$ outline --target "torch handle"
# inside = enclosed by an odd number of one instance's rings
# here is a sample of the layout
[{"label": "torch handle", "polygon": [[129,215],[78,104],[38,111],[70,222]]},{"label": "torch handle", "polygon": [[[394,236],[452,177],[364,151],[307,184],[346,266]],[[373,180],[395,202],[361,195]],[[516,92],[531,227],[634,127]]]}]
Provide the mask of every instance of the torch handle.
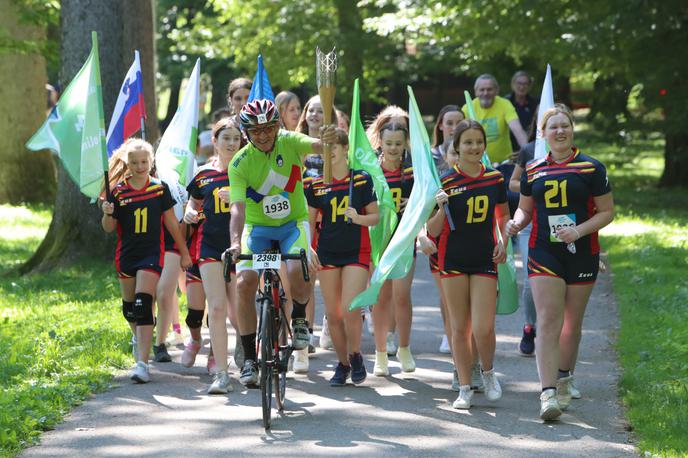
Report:
[{"label": "torch handle", "polygon": [[[320,86],[318,90],[323,110],[324,125],[329,125],[333,122],[332,117],[335,88],[334,86]],[[332,183],[331,150],[331,145],[325,144],[323,150],[323,159],[324,163],[323,172],[323,179],[324,183]]]}]

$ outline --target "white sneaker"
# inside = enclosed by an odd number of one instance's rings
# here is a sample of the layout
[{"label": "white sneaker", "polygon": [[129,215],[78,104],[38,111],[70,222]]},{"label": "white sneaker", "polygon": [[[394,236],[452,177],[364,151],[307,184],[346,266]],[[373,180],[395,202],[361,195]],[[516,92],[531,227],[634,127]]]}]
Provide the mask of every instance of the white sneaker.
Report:
[{"label": "white sneaker", "polygon": [[397,346],[395,342],[395,338],[396,336],[394,332],[388,332],[386,342],[386,351],[389,356],[393,356],[396,354],[397,350]]},{"label": "white sneaker", "polygon": [[439,347],[439,353],[446,354],[450,354],[451,350],[449,344],[447,335],[443,335],[443,337],[441,343]]},{"label": "white sneaker", "polygon": [[225,394],[234,390],[231,384],[230,378],[226,370],[222,370],[215,373],[213,377],[213,381],[207,391],[207,394]]},{"label": "white sneaker", "polygon": [[493,367],[493,369],[489,371],[483,371],[481,375],[484,386],[484,393],[486,398],[490,401],[495,401],[499,400],[502,396],[502,390],[499,381]]},{"label": "white sneaker", "polygon": [[576,384],[575,378],[574,377],[572,373],[572,375],[568,385],[570,394],[572,399],[581,399],[581,393]]},{"label": "white sneaker", "polygon": [[386,352],[378,352],[376,351],[374,368],[373,372],[375,376],[389,376],[388,361],[388,356]]},{"label": "white sneaker", "polygon": [[307,348],[300,350],[295,350],[293,353],[294,357],[293,362],[293,372],[297,374],[304,374],[308,373],[309,369],[309,357]]},{"label": "white sneaker", "polygon": [[557,388],[557,400],[561,410],[564,411],[568,409],[572,396],[569,389],[569,384],[572,376],[566,376],[558,379],[556,384]]},{"label": "white sneaker", "polygon": [[475,392],[484,392],[484,385],[479,364],[474,364],[471,368],[471,389]]},{"label": "white sneaker", "polygon": [[470,408],[472,404],[473,391],[471,389],[469,385],[460,386],[459,395],[453,403],[453,408],[458,409],[462,409],[466,410]]},{"label": "white sneaker", "polygon": [[372,313],[370,308],[366,307],[365,309],[364,307],[364,313],[367,329],[370,335],[374,337],[374,325]]},{"label": "white sneaker", "polygon": [[455,369],[453,372],[453,378],[451,388],[452,391],[459,392],[460,390],[460,384],[458,375],[458,371]]},{"label": "white sneaker", "polygon": [[396,357],[401,364],[402,370],[404,372],[414,372],[416,368],[416,364],[412,355],[410,351],[410,347],[399,347],[396,353]]},{"label": "white sneaker", "polygon": [[540,398],[541,403],[540,412],[540,418],[546,421],[556,420],[562,414],[557,398],[557,393],[555,389],[547,389],[541,393]]},{"label": "white sneaker", "polygon": [[322,329],[320,337],[320,348],[327,350],[333,350],[334,348],[332,340],[330,335],[326,316],[323,316]]},{"label": "white sneaker", "polygon": [[136,363],[136,365],[130,375],[131,380],[137,383],[142,384],[150,382],[149,368],[148,364],[141,361]]}]

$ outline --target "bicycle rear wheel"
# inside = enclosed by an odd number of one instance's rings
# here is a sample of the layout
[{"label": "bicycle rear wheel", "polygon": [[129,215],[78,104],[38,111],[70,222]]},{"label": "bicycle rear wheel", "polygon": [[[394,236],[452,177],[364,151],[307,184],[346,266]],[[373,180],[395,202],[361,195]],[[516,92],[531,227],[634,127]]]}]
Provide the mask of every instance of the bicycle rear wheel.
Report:
[{"label": "bicycle rear wheel", "polygon": [[263,425],[266,430],[270,429],[271,423],[271,411],[273,378],[274,356],[274,322],[272,305],[267,300],[263,305],[261,322],[260,341],[261,356],[260,371],[260,381]]}]

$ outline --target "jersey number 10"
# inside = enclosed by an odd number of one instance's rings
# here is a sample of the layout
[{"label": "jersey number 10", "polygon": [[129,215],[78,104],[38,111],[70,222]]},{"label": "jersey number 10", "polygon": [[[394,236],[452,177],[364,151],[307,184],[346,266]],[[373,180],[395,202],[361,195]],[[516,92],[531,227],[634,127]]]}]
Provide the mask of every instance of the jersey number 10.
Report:
[{"label": "jersey number 10", "polygon": [[145,208],[140,208],[136,209],[134,213],[135,219],[135,233],[143,233],[147,232],[147,221],[148,207],[143,207]]},{"label": "jersey number 10", "polygon": [[228,213],[230,210],[230,204],[220,199],[219,194],[220,188],[215,188],[213,191],[214,200],[214,204],[215,214],[222,213]]}]

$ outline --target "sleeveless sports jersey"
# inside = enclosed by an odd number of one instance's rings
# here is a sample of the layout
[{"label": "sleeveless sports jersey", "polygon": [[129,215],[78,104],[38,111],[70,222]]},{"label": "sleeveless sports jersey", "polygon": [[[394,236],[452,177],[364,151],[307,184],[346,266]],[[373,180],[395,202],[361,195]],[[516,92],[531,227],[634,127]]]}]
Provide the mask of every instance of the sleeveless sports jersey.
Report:
[{"label": "sleeveless sports jersey", "polygon": [[[529,161],[521,178],[521,194],[533,197],[535,207],[533,212],[531,236],[529,243],[530,248],[538,247],[546,249],[560,249],[564,244],[555,237],[556,229],[562,226],[576,226],[588,220],[595,214],[594,198],[611,192],[611,188],[605,168],[600,162],[582,153],[574,147],[572,156],[563,163],[553,162],[551,153],[545,158]],[[599,253],[598,233],[596,232],[582,237],[575,242],[577,252],[582,253],[595,254]]]},{"label": "sleeveless sports jersey", "polygon": [[204,217],[200,222],[196,236],[197,244],[207,244],[223,252],[230,244],[229,230],[230,212],[230,204],[221,200],[218,193],[221,189],[230,187],[227,171],[218,170],[214,164],[207,164],[201,167],[187,188],[190,196],[195,199],[203,201],[202,210]]},{"label": "sleeveless sports jersey", "polygon": [[482,167],[480,175],[476,177],[471,177],[463,173],[458,166],[455,166],[441,178],[442,189],[449,195],[449,211],[453,219],[455,230],[451,231],[446,217],[439,239],[439,257],[440,269],[446,271],[448,263],[455,270],[479,268],[495,265],[492,259],[495,244],[494,229],[496,223],[495,209],[498,204],[507,202],[506,185],[503,175],[495,169]]},{"label": "sleeveless sports jersey", "polygon": [[234,158],[229,166],[230,194],[231,202],[246,202],[246,223],[251,225],[270,226],[276,227],[292,221],[306,221],[308,217],[306,201],[303,193],[302,174],[302,159],[305,154],[311,152],[314,139],[303,134],[280,130],[271,153],[262,152],[250,143],[241,149]]},{"label": "sleeveless sports jersey", "polygon": [[381,166],[386,180],[390,189],[393,200],[395,204],[398,218],[400,221],[402,213],[400,205],[402,198],[409,198],[413,185],[413,168],[411,167],[400,168],[394,171],[390,171]]},{"label": "sleeveless sports jersey", "polygon": [[332,255],[339,255],[343,258],[352,257],[361,252],[370,252],[370,244],[368,227],[346,222],[345,212],[347,208],[351,206],[360,214],[365,214],[365,207],[376,200],[371,177],[365,172],[357,170],[354,174],[351,203],[349,201],[350,175],[341,180],[334,180],[329,184],[325,184],[322,177],[314,178],[310,185],[306,190],[308,205],[319,210],[322,216],[322,225],[317,244],[318,255],[322,252]]},{"label": "sleeveless sports jersey", "polygon": [[128,179],[118,184],[113,191],[112,195],[114,206],[113,216],[117,221],[117,232],[118,238],[115,263],[119,267],[121,259],[136,259],[154,255],[160,256],[161,262],[164,255],[163,213],[173,207],[175,203],[166,184],[158,179],[149,177],[148,181],[145,186],[138,190],[131,187]]}]

